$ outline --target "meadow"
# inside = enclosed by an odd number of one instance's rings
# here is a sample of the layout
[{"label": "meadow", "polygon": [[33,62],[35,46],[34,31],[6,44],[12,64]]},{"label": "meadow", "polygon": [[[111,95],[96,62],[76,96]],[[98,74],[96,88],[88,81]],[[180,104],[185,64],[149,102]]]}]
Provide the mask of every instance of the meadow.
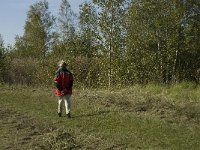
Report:
[{"label": "meadow", "polygon": [[121,89],[114,89],[110,90],[100,89],[74,89],[72,99],[72,118],[68,119],[64,115],[60,118],[57,117],[57,100],[54,94],[54,88],[17,86],[0,85],[0,145],[0,149],[27,149],[45,150],[73,149],[138,149],[199,149],[200,145],[200,87],[191,83],[181,83],[176,85],[166,86],[151,84],[143,86],[137,85]]}]

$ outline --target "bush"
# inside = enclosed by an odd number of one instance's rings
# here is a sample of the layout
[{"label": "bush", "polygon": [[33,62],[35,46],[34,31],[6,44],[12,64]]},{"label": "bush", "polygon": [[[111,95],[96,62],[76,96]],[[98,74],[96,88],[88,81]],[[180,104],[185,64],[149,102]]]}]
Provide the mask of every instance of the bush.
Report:
[{"label": "bush", "polygon": [[37,71],[36,67],[37,65],[37,61],[33,59],[29,58],[23,59],[14,58],[16,59],[11,60],[9,64],[7,64],[7,68],[6,75],[4,78],[5,83],[14,84],[29,85],[33,85],[37,84],[36,71]]}]

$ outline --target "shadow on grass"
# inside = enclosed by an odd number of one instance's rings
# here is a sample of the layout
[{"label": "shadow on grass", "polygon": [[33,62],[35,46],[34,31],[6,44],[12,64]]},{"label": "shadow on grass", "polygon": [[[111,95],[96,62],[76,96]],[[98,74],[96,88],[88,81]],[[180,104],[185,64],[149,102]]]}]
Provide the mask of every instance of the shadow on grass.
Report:
[{"label": "shadow on grass", "polygon": [[79,118],[88,117],[101,116],[106,114],[117,113],[120,111],[99,111],[97,112],[91,113],[85,114],[87,113],[83,114],[72,116],[72,118]]}]

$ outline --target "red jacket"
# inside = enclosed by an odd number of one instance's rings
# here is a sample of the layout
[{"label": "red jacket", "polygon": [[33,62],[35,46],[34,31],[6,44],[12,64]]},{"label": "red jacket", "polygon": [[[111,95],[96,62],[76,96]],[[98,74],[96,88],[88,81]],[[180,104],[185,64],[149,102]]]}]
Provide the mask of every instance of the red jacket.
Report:
[{"label": "red jacket", "polygon": [[59,68],[56,72],[55,79],[54,77],[54,82],[56,86],[56,96],[70,95],[72,94],[73,78],[72,73],[65,68],[67,67],[61,67],[63,68]]}]

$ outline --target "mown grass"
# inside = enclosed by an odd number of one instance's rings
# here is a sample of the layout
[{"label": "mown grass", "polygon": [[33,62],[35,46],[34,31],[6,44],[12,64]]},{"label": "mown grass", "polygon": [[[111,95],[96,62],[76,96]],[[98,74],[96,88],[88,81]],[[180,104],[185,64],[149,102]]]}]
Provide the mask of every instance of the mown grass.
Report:
[{"label": "mown grass", "polygon": [[[170,86],[151,85],[143,86],[137,85],[130,88],[110,91],[106,90],[81,90],[75,89],[72,98],[72,120],[65,117],[57,118],[56,114],[57,110],[57,100],[54,94],[54,89],[48,88],[36,88],[12,86],[1,86],[0,95],[0,107],[13,117],[13,113],[8,113],[14,111],[19,116],[12,119],[16,122],[20,115],[21,124],[25,123],[25,128],[19,129],[18,132],[22,131],[28,133],[28,144],[22,144],[24,141],[16,143],[11,149],[19,149],[17,147],[35,149],[199,149],[200,145],[200,88],[190,83],[184,83],[176,85]],[[4,126],[4,135],[11,138],[12,133],[8,133],[9,129]],[[30,136],[33,131],[41,133]],[[4,142],[4,147],[9,147],[8,144]],[[33,123],[35,129],[30,128]],[[16,125],[11,129],[15,130]],[[10,137],[6,134],[11,134]],[[4,120],[2,123],[6,123]]]}]

